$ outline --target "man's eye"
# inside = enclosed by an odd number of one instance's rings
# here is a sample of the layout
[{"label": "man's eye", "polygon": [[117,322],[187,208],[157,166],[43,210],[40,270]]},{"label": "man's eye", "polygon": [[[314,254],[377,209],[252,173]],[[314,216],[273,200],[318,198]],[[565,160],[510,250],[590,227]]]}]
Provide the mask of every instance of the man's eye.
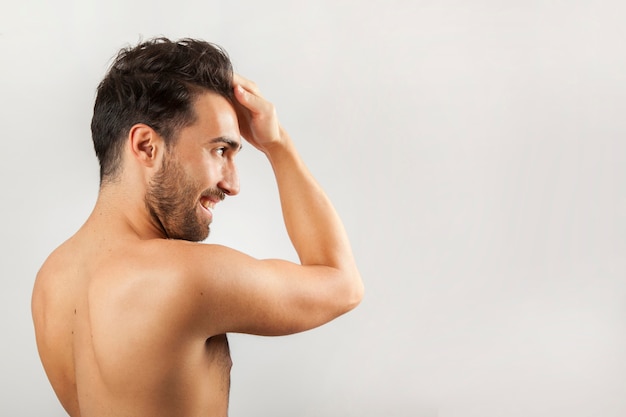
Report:
[{"label": "man's eye", "polygon": [[219,156],[223,156],[225,152],[226,149],[223,146],[222,148],[218,148],[216,151]]}]

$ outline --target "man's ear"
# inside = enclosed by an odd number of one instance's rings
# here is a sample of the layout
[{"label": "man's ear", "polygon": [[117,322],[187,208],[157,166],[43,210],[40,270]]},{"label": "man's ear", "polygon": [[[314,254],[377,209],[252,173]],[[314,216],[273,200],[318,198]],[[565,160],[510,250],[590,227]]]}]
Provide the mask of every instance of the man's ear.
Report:
[{"label": "man's ear", "polygon": [[154,129],[147,125],[142,123],[139,123],[132,126],[129,132],[129,145],[131,154],[137,162],[148,168],[152,168],[156,166],[161,158],[164,150],[164,144],[163,139]]}]

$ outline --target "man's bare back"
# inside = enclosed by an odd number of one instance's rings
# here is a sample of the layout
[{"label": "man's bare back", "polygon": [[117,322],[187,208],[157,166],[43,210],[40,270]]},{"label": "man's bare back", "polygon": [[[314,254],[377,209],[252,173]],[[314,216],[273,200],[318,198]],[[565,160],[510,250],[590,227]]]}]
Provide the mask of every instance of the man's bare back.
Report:
[{"label": "man's bare back", "polygon": [[[79,231],[51,254],[38,273],[31,304],[39,353],[50,382],[61,403],[72,417],[227,416],[231,361],[226,333],[236,332],[260,335],[287,335],[317,327],[354,308],[361,300],[363,287],[342,225],[328,198],[305,167],[287,133],[279,125],[273,106],[265,100],[253,83],[225,69],[215,82],[215,60],[225,60],[214,47],[204,42],[156,40],[124,53],[99,88],[92,125],[95,147],[101,163],[101,188],[94,210]],[[241,148],[241,136],[267,156],[276,176],[286,228],[301,264],[275,259],[259,260],[224,246],[198,243],[207,237],[213,217],[212,210],[222,199],[240,192],[234,159]],[[204,70],[193,79],[193,58]],[[178,102],[181,89],[189,89],[186,104]],[[172,106],[172,114],[164,113],[159,106]],[[170,68],[178,59],[181,69]]]},{"label": "man's bare back", "polygon": [[231,361],[226,336],[191,331],[187,323],[194,319],[183,303],[195,295],[184,296],[179,271],[175,271],[171,258],[175,242],[165,242],[122,239],[106,230],[106,224],[85,227],[53,253],[39,274],[34,294],[34,318],[40,341],[40,355],[58,397],[71,416],[225,416],[227,412]]}]

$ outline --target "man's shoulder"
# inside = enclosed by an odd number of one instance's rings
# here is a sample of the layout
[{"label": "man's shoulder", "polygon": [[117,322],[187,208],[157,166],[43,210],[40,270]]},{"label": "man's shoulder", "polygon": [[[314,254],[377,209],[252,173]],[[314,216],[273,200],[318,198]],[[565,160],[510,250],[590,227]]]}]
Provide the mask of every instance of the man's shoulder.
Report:
[{"label": "man's shoulder", "polygon": [[221,245],[198,243],[179,240],[161,239],[149,239],[151,240],[132,241],[126,244],[121,244],[112,249],[109,253],[103,253],[97,260],[98,267],[94,269],[93,285],[106,287],[118,286],[126,291],[135,287],[139,292],[148,287],[156,290],[161,289],[170,297],[174,297],[181,292],[185,294],[214,274],[224,270],[224,265],[229,264],[234,250]]},{"label": "man's shoulder", "polygon": [[105,253],[97,260],[98,266],[92,269],[92,275],[89,279],[88,290],[89,303],[92,310],[92,318],[97,325],[105,325],[112,322],[125,322],[129,328],[140,327],[152,323],[157,327],[167,322],[178,323],[173,327],[182,326],[193,318],[193,296],[198,285],[193,273],[194,252],[200,251],[209,256],[213,252],[212,247],[195,243],[162,239],[151,239],[118,244],[114,246],[109,253]]},{"label": "man's shoulder", "polygon": [[50,288],[75,287],[78,282],[91,286],[113,288],[119,285],[126,287],[136,281],[151,280],[153,285],[165,284],[169,281],[180,285],[185,283],[185,276],[189,275],[194,259],[202,255],[209,257],[216,251],[220,251],[219,246],[175,240],[161,239],[138,240],[109,236],[101,241],[86,238],[79,233],[69,238],[50,253],[39,268],[36,276],[34,290],[47,292]]},{"label": "man's shoulder", "polygon": [[244,258],[250,258],[249,256],[235,249],[219,244],[213,244],[172,239],[153,239],[142,242],[142,244],[132,248],[133,252],[144,262],[162,268],[182,269],[182,273],[192,273],[199,269],[205,274],[207,267],[211,269],[214,267],[222,268]]},{"label": "man's shoulder", "polygon": [[[210,326],[203,326],[206,320],[198,317],[205,316],[207,305],[216,304],[222,297],[225,288],[224,265],[229,263],[229,254],[234,251],[224,246],[175,240],[153,239],[134,243],[127,248],[117,247],[115,253],[111,255],[107,266],[98,269],[90,284],[89,297],[94,323],[106,327],[108,323],[126,322],[124,329],[152,329],[150,334],[160,334],[159,338],[180,337],[191,334],[210,335]],[[178,329],[172,335],[162,334],[157,328]]]},{"label": "man's shoulder", "polygon": [[238,252],[225,246],[217,244],[211,244],[172,239],[152,239],[143,241],[135,245],[130,245],[126,248],[122,248],[122,252],[128,251],[134,255],[136,261],[141,263],[148,267],[153,267],[168,269],[182,269],[189,272],[190,268],[196,265],[199,267],[207,262],[223,262]]}]

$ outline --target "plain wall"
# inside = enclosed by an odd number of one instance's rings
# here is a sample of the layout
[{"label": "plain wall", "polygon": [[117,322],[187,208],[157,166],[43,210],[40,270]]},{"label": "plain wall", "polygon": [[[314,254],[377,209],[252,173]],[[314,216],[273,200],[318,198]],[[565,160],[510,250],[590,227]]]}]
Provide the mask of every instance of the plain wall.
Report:
[{"label": "plain wall", "polygon": [[[92,209],[98,190],[98,169],[88,129],[96,87],[117,49],[153,36],[199,37],[227,48],[237,71],[256,81],[266,96],[276,104],[281,120],[296,141],[305,160],[333,200],[347,227],[366,286],[366,298],[356,310],[321,328],[284,338],[231,335],[233,361],[231,416],[314,417],[364,416],[415,417],[589,416],[622,417],[626,414],[626,85],[626,3],[618,1],[399,1],[144,1],[2,1],[0,8],[0,184],[2,233],[0,307],[0,416],[64,416],[37,357],[30,314],[30,296],[35,274],[47,255],[81,225]],[[218,206],[210,241],[228,245],[258,257],[296,258],[284,231],[269,163],[249,145],[240,155],[241,194]]]}]

